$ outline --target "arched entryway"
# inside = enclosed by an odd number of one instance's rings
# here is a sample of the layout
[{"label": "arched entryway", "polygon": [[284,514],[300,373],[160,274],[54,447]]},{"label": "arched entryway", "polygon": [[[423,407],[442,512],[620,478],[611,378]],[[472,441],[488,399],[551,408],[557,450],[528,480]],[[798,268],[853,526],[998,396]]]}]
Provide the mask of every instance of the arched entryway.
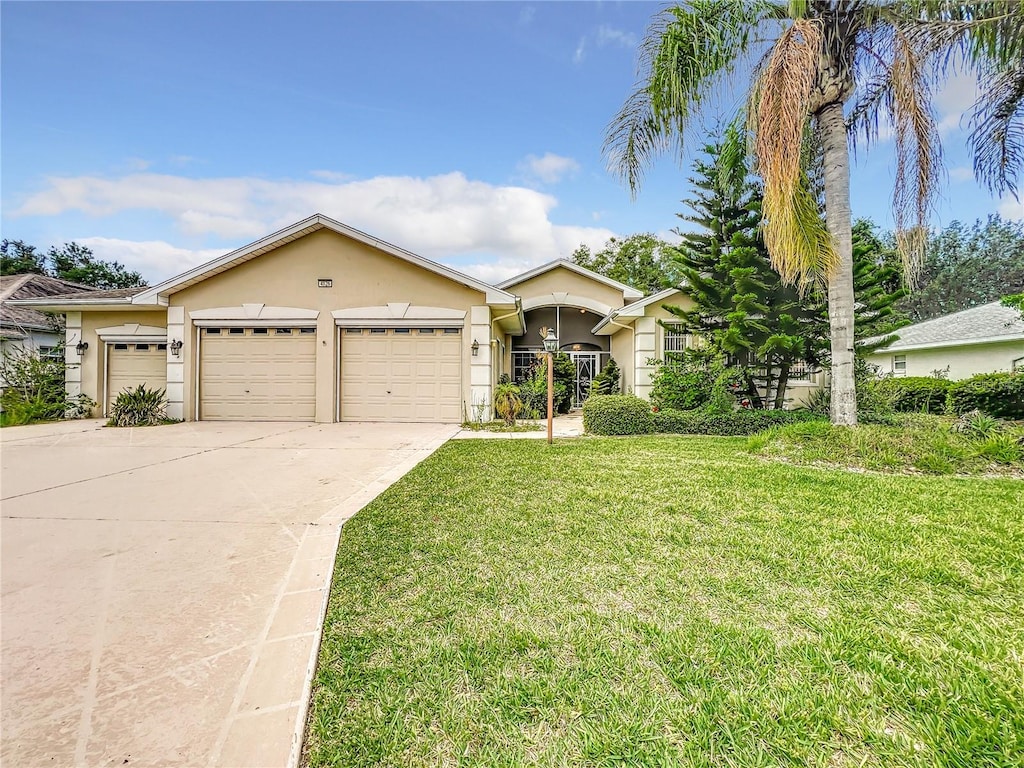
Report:
[{"label": "arched entryway", "polygon": [[514,381],[521,381],[529,377],[533,368],[541,361],[537,354],[543,351],[543,336],[540,329],[554,328],[559,341],[559,349],[572,357],[576,367],[576,378],[573,395],[572,408],[580,408],[589,393],[591,382],[606,364],[610,354],[610,336],[594,336],[591,330],[604,316],[586,307],[563,305],[543,306],[528,310],[524,313],[526,330],[525,335],[512,337],[512,377]]}]

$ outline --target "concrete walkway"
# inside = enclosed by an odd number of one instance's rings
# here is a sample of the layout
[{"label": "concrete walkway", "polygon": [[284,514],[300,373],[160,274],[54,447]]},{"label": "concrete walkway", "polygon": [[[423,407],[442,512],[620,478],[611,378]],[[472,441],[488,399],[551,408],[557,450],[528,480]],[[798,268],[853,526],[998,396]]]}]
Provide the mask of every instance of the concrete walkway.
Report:
[{"label": "concrete walkway", "polygon": [[6,766],[283,766],[296,762],[321,624],[341,523],[458,431],[444,425],[192,423],[144,429],[114,430],[90,421],[2,429],[1,597],[2,601],[2,764]]}]

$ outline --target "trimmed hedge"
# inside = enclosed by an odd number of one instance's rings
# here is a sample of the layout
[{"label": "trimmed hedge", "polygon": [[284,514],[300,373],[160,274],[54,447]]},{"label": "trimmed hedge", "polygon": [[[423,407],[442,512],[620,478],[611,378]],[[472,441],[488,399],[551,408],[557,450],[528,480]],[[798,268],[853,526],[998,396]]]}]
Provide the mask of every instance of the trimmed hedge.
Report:
[{"label": "trimmed hedge", "polygon": [[737,410],[727,413],[710,413],[699,409],[683,411],[669,409],[654,413],[655,432],[663,433],[720,435],[727,436],[746,436],[777,426],[815,421],[827,421],[826,417],[804,410]]},{"label": "trimmed hedge", "polygon": [[649,434],[654,432],[654,422],[650,403],[633,395],[595,395],[587,399],[583,406],[583,419],[584,429],[590,433],[602,435],[624,435]]},{"label": "trimmed hedge", "polygon": [[943,413],[946,406],[947,392],[953,382],[933,377],[886,378],[879,385],[883,394],[888,397],[894,409],[899,412],[922,413]]},{"label": "trimmed hedge", "polygon": [[949,413],[960,415],[976,409],[993,417],[1009,419],[1024,419],[1024,373],[989,373],[951,383],[947,393],[946,408]]}]

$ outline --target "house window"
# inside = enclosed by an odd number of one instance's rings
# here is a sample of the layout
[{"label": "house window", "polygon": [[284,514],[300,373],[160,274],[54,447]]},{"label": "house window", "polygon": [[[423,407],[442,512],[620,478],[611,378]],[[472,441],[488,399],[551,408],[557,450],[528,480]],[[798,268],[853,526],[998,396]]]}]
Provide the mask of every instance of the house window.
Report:
[{"label": "house window", "polygon": [[278,335],[290,335],[293,331],[289,328],[277,328],[274,332]]},{"label": "house window", "polygon": [[445,334],[456,334],[460,333],[460,329],[458,328],[445,328],[444,331]]},{"label": "house window", "polygon": [[244,334],[245,328],[229,328],[229,334],[236,335],[240,335]]},{"label": "house window", "polygon": [[906,375],[906,355],[894,355],[893,360],[892,371],[894,375],[901,376]]},{"label": "house window", "polygon": [[434,329],[432,328],[420,328],[418,331],[419,334],[424,335],[430,335],[434,333]]},{"label": "house window", "polygon": [[685,351],[688,347],[688,343],[689,335],[686,331],[685,326],[681,323],[665,323],[663,327],[664,332],[663,339],[663,349],[665,353],[680,353]]},{"label": "house window", "polygon": [[136,344],[135,347],[136,351],[149,351],[150,345],[148,344]]},{"label": "house window", "polygon": [[158,352],[159,351],[166,351],[167,349],[167,344],[163,343],[157,345]]},{"label": "house window", "polygon": [[356,328],[347,328],[345,333],[350,334],[361,335],[364,329]]},{"label": "house window", "polygon": [[59,360],[63,359],[63,355],[60,349],[61,348],[49,346],[39,346],[39,355],[41,359],[52,360]]},{"label": "house window", "polygon": [[374,328],[370,329],[370,334],[382,334],[386,333],[386,329],[382,328]]},{"label": "house window", "polygon": [[299,329],[299,334],[315,334],[317,329],[312,327],[305,327]]},{"label": "house window", "polygon": [[217,335],[221,334],[221,328],[207,328],[204,332],[208,335]]},{"label": "house window", "polygon": [[269,329],[265,328],[253,328],[253,335],[266,335],[269,333]]},{"label": "house window", "polygon": [[114,343],[114,349],[120,351],[126,351],[129,349],[129,345],[126,343]]}]

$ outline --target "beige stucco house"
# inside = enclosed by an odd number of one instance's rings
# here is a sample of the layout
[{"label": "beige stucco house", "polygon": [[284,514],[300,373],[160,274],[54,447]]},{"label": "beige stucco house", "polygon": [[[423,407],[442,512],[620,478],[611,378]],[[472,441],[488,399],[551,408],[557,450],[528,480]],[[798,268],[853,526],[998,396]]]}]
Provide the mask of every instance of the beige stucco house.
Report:
[{"label": "beige stucco house", "polygon": [[489,418],[493,388],[501,374],[522,375],[543,345],[538,329],[551,326],[577,365],[577,405],[586,396],[590,380],[613,354],[622,369],[624,390],[648,393],[652,358],[690,343],[685,335],[657,325],[658,318],[669,317],[661,305],[689,301],[674,290],[644,299],[641,291],[560,259],[492,286],[326,217],[318,214],[151,288],[91,292],[21,301],[22,306],[66,315],[67,388],[72,395],[86,394],[98,403],[96,415],[104,415],[119,391],[143,383],[167,391],[169,417],[187,420],[390,421],[459,422],[466,418]]},{"label": "beige stucco house", "polygon": [[930,376],[938,372],[953,380],[959,380],[983,373],[1024,370],[1024,322],[1017,311],[995,302],[982,305],[898,329],[898,340],[869,356],[867,361],[879,367],[880,373],[895,376]]}]

